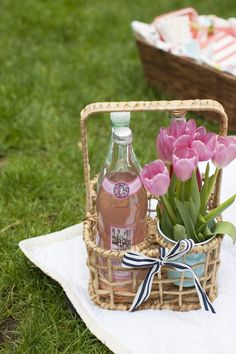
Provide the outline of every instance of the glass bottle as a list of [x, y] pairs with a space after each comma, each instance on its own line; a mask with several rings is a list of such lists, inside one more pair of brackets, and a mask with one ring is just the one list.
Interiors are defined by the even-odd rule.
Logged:
[[[112, 153], [113, 147], [113, 143], [112, 134], [114, 130], [115, 129], [121, 127], [125, 127], [129, 128], [130, 120], [130, 112], [111, 112], [110, 115], [110, 120], [112, 128], [110, 142], [105, 162], [98, 176], [97, 187], [97, 191], [99, 190], [100, 186], [109, 166], [111, 162]], [[141, 167], [132, 147], [131, 148], [131, 159], [136, 168], [139, 172], [141, 171]]]
[[[124, 250], [128, 249], [135, 244], [143, 241], [146, 234], [147, 197], [145, 189], [139, 176], [139, 172], [133, 162], [131, 157], [132, 151], [132, 133], [130, 128], [114, 128], [113, 135], [113, 148], [110, 165], [99, 189], [97, 197], [98, 236], [97, 243], [100, 247], [107, 249], [118, 250]], [[113, 271], [113, 281], [125, 280], [129, 280], [131, 276], [131, 272], [117, 271]]]
[[170, 111], [169, 113], [169, 117], [170, 123], [173, 121], [180, 122], [184, 122], [185, 124], [186, 120], [186, 113], [188, 112], [181, 110], [173, 110], [175, 111]]

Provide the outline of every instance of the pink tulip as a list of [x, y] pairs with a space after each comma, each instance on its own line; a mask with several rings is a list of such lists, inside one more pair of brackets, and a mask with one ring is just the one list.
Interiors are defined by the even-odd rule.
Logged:
[[158, 136], [156, 142], [158, 155], [163, 161], [168, 162], [170, 163], [171, 161], [174, 148], [173, 145], [176, 139], [175, 138], [175, 137], [168, 134], [168, 128], [161, 128]]
[[186, 131], [190, 136], [194, 137], [196, 129], [197, 129], [196, 123], [194, 119], [191, 119], [187, 121], [186, 126]]
[[215, 152], [216, 147], [217, 135], [214, 133], [207, 133], [205, 127], [201, 126], [196, 131], [194, 135], [194, 139], [191, 144], [191, 148], [195, 150], [198, 156], [198, 161], [207, 161], [212, 158]]
[[156, 160], [144, 166], [142, 170], [140, 175], [143, 183], [150, 192], [151, 193], [158, 196], [162, 196], [163, 195], [167, 192], [170, 182], [169, 172], [166, 166], [163, 161], [159, 160]]
[[191, 146], [191, 145], [193, 138], [189, 135], [183, 134], [185, 135], [183, 135], [176, 139], [176, 140], [173, 145], [176, 151], [178, 149], [190, 148]]
[[188, 148], [182, 148], [184, 149], [179, 149], [174, 152], [173, 157], [173, 169], [175, 174], [180, 181], [185, 181], [189, 179], [191, 177], [194, 170], [197, 165], [198, 160], [196, 151], [192, 149]]
[[168, 133], [168, 134], [172, 136], [177, 138], [178, 137], [184, 134], [186, 129], [186, 124], [188, 124], [184, 121], [180, 121], [172, 120], [172, 121], [168, 128], [167, 127]]
[[181, 122], [173, 121], [168, 128], [161, 128], [158, 136], [157, 137], [156, 143], [158, 155], [163, 161], [170, 163], [172, 162], [172, 157], [175, 149], [180, 149], [186, 147], [190, 147], [196, 130], [196, 125], [195, 121], [191, 119], [187, 122]]
[[231, 136], [225, 137], [219, 136], [216, 145], [216, 150], [212, 160], [214, 164], [217, 168], [223, 168], [225, 167], [236, 158], [236, 138]]

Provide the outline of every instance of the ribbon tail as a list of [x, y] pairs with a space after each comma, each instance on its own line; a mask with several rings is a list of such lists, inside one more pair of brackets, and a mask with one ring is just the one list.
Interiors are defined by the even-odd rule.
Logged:
[[149, 296], [151, 292], [154, 275], [158, 272], [160, 268], [160, 264], [156, 264], [149, 270], [144, 280], [140, 285], [138, 290], [136, 294], [132, 304], [129, 310], [130, 312], [134, 310], [144, 302], [146, 301]]
[[194, 281], [195, 285], [198, 295], [201, 306], [203, 309], [203, 306], [206, 311], [209, 311], [215, 314], [216, 313], [214, 308], [206, 293], [203, 289], [197, 277], [194, 272]]

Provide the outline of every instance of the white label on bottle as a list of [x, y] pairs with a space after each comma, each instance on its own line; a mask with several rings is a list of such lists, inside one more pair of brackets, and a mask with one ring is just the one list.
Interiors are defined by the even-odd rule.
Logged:
[[[112, 227], [111, 225], [111, 249], [114, 250], [123, 250], [130, 249], [133, 243], [133, 228], [131, 227], [126, 228]], [[119, 281], [130, 280], [131, 278], [131, 272], [127, 271], [120, 271], [116, 270], [118, 271], [113, 271], [113, 278], [115, 281]], [[117, 259], [113, 259], [112, 261], [112, 265], [117, 267], [121, 267], [121, 261]]]
[[133, 228], [125, 228], [111, 227], [111, 249], [114, 250], [125, 250], [131, 248], [133, 241]]

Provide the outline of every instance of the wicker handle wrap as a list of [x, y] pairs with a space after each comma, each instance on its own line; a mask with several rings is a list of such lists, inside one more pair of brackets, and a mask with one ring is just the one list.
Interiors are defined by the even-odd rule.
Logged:
[[[196, 111], [209, 111], [217, 113], [220, 118], [220, 127], [219, 134], [223, 136], [227, 136], [228, 122], [228, 117], [223, 107], [219, 102], [212, 100], [175, 100], [171, 101], [142, 101], [120, 102], [109, 102], [93, 103], [86, 106], [81, 112], [81, 132], [82, 144], [83, 162], [84, 174], [86, 189], [86, 211], [91, 210], [92, 204], [90, 185], [90, 169], [88, 151], [86, 120], [93, 114], [105, 112], [118, 112], [127, 111], [131, 112], [146, 111], [171, 111], [175, 110]], [[216, 184], [216, 204], [219, 204], [221, 182], [222, 178], [222, 171], [220, 171]]]

